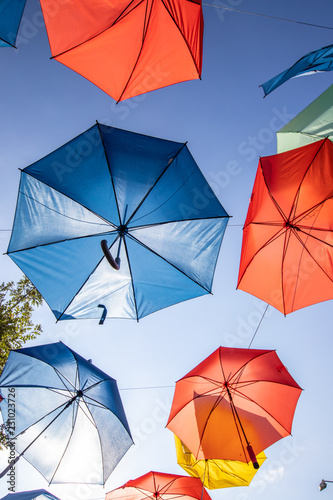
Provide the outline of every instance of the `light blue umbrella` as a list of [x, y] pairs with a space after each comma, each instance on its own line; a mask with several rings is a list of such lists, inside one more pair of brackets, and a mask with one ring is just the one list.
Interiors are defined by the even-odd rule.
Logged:
[[84, 133], [22, 171], [17, 206], [8, 254], [34, 284], [51, 308], [57, 320], [95, 318], [105, 317], [139, 319], [161, 309], [180, 302], [210, 293], [218, 255], [229, 217], [207, 182], [185, 144], [143, 135], [103, 125], [97, 124]]
[[54, 495], [43, 489], [37, 489], [39, 490], [23, 491], [24, 492], [9, 493], [5, 496], [0, 499], [1, 500], [59, 500], [59, 498]]
[[17, 34], [25, 5], [26, 0], [0, 0], [0, 47], [15, 47], [16, 40]]
[[263, 89], [265, 96], [277, 88], [288, 80], [296, 76], [303, 75], [307, 73], [327, 71], [333, 70], [333, 44], [311, 52], [305, 55], [289, 68], [261, 85]]
[[[50, 483], [77, 483], [104, 484], [113, 470], [133, 443], [129, 428], [117, 386], [117, 382], [64, 344], [60, 342], [27, 348], [11, 350], [0, 378], [1, 392], [4, 398], [0, 404], [3, 419], [9, 430], [10, 442], [15, 443], [15, 449], [18, 454], [15, 463], [22, 456], [34, 466], [45, 478]], [[7, 473], [8, 467], [0, 474], [1, 478]]]

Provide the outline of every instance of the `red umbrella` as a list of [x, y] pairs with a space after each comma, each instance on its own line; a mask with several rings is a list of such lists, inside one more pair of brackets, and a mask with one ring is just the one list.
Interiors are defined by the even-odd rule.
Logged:
[[201, 0], [75, 0], [57, 3], [57, 9], [50, 11], [48, 0], [41, 0], [42, 8], [52, 53], [52, 57], [82, 75], [118, 101], [138, 95], [176, 83], [200, 78], [202, 65], [203, 18]]
[[302, 389], [299, 386], [290, 375], [280, 360], [275, 351], [219, 347], [217, 350], [176, 383], [173, 401], [167, 427], [180, 438], [196, 459], [217, 459], [247, 462], [252, 460], [256, 469], [258, 466], [255, 456], [280, 439], [290, 434], [295, 408]]
[[176, 497], [180, 496], [185, 500], [201, 499], [202, 500], [212, 500], [204, 488], [199, 478], [188, 477], [186, 476], [170, 474], [152, 471], [134, 480], [130, 480], [121, 487], [111, 491], [106, 494], [105, 500], [171, 500]]
[[238, 288], [252, 294], [270, 304], [285, 314], [310, 305], [333, 298], [333, 144], [329, 139], [324, 140], [272, 156], [264, 157], [260, 159], [243, 233], [243, 240], [238, 283]]

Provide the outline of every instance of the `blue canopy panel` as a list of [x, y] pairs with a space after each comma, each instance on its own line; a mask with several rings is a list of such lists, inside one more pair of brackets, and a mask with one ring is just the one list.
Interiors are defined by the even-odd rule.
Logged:
[[[83, 286], [100, 262], [104, 257], [100, 246], [101, 236], [90, 236], [86, 238], [80, 238], [44, 246], [40, 246], [18, 252], [14, 252], [9, 254], [12, 259], [30, 280], [39, 291], [52, 310], [53, 313], [57, 319], [74, 319], [69, 310], [65, 311], [77, 293]], [[101, 310], [94, 311], [94, 318], [99, 317]], [[104, 289], [103, 296], [107, 291]], [[88, 300], [92, 300], [88, 295]], [[113, 234], [113, 238], [117, 237]]]
[[119, 217], [113, 187], [110, 181], [110, 171], [98, 125], [92, 127], [69, 142], [30, 166], [23, 171], [70, 198], [100, 217], [119, 225]]
[[0, 499], [1, 500], [59, 500], [59, 498], [45, 490], [46, 489], [39, 489], [37, 490], [33, 490], [13, 493], [9, 493], [5, 496]]
[[101, 134], [111, 171], [117, 199], [121, 216], [122, 223], [126, 222], [177, 154], [184, 146], [184, 144], [148, 136], [106, 126], [100, 125]]
[[292, 66], [279, 74], [268, 81], [261, 85], [263, 89], [265, 96], [267, 95], [288, 80], [296, 76], [314, 72], [329, 71], [333, 70], [333, 44], [306, 54]]
[[[8, 411], [9, 393], [15, 388], [16, 405], [15, 410], [15, 423], [16, 449], [19, 453], [26, 449], [24, 457], [34, 465], [48, 481], [55, 483], [74, 482], [103, 484], [124, 454], [133, 443], [117, 386], [116, 381], [60, 342], [29, 348], [11, 351], [0, 379], [0, 386], [4, 399], [0, 405], [5, 420], [9, 415]], [[83, 396], [74, 404], [68, 405], [69, 400], [75, 395], [77, 390], [83, 390]], [[42, 431], [43, 447], [34, 444], [28, 447]], [[94, 478], [91, 477], [91, 463], [94, 463]], [[100, 473], [100, 479], [95, 480]]]
[[15, 47], [16, 40], [19, 27], [25, 5], [27, 0], [0, 0], [0, 47]]
[[16, 251], [68, 240], [97, 234], [108, 233], [115, 229], [114, 225], [106, 222], [100, 217], [72, 199], [31, 176], [23, 170], [21, 176], [17, 206], [12, 233], [9, 245], [8, 252]]

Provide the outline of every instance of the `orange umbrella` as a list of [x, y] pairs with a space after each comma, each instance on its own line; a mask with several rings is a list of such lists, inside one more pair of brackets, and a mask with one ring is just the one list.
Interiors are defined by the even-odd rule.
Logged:
[[196, 478], [152, 471], [134, 480], [130, 480], [121, 487], [111, 491], [106, 494], [105, 500], [173, 500], [177, 497], [181, 497], [185, 500], [191, 500], [195, 499], [202, 500], [211, 500], [211, 498], [204, 488], [199, 478]]
[[259, 164], [244, 228], [238, 283], [238, 288], [252, 294], [270, 304], [285, 314], [313, 304], [333, 298], [333, 144], [329, 139], [325, 139], [315, 143], [275, 155], [261, 158]]
[[52, 57], [82, 75], [118, 101], [183, 81], [200, 78], [202, 65], [203, 18], [201, 0], [80, 0], [62, 1], [57, 4], [57, 9], [50, 10], [48, 0], [41, 0], [41, 4], [51, 49]]
[[175, 392], [167, 426], [189, 449], [196, 459], [217, 459], [247, 462], [252, 461], [255, 468], [259, 467], [255, 456], [272, 444], [291, 433], [292, 420], [301, 389], [283, 365], [275, 351], [220, 347], [175, 384]]

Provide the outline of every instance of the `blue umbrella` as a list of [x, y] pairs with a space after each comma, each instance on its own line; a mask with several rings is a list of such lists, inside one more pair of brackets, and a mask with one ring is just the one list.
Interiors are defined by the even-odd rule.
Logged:
[[34, 284], [51, 308], [57, 320], [80, 318], [98, 318], [113, 317], [138, 319], [163, 308], [211, 292], [213, 277], [222, 240], [229, 217], [205, 179], [185, 144], [142, 135], [103, 125], [98, 124], [22, 171], [16, 211], [8, 254]]
[[25, 6], [26, 0], [0, 0], [0, 47], [15, 47], [16, 38], [23, 12]]
[[38, 489], [40, 490], [22, 491], [24, 492], [9, 493], [5, 496], [0, 499], [1, 500], [59, 500], [59, 498], [45, 490], [46, 489]]
[[118, 390], [116, 381], [62, 343], [58, 342], [29, 348], [24, 348], [11, 351], [0, 378], [0, 388], [4, 398], [0, 405], [3, 419], [7, 424], [9, 444], [14, 443], [18, 457], [0, 474], [2, 478], [18, 459], [23, 456], [42, 474], [49, 483], [79, 483], [104, 484], [111, 473], [133, 442]]
[[263, 89], [265, 96], [274, 90], [288, 80], [296, 76], [308, 73], [315, 72], [329, 71], [333, 70], [333, 44], [311, 52], [305, 55], [289, 68], [261, 85]]

